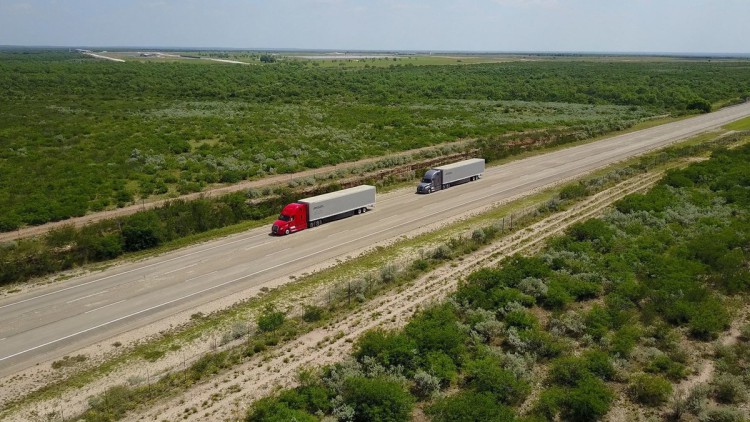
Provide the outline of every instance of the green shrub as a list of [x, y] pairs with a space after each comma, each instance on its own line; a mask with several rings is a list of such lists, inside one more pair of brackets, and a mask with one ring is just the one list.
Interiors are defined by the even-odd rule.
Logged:
[[639, 211], [658, 212], [663, 212], [666, 208], [675, 203], [675, 197], [670, 189], [663, 185], [659, 185], [646, 194], [635, 193], [627, 196], [615, 204], [616, 209], [623, 213], [634, 213]]
[[555, 420], [561, 410], [565, 398], [568, 394], [568, 389], [555, 386], [544, 390], [540, 394], [533, 408], [532, 413], [540, 416], [547, 420]]
[[432, 351], [440, 351], [451, 357], [457, 364], [461, 360], [466, 348], [465, 343], [467, 335], [458, 325], [459, 320], [452, 305], [448, 302], [425, 309], [418, 314], [405, 326], [404, 333], [414, 341], [420, 354], [426, 354]]
[[660, 376], [646, 374], [642, 374], [634, 377], [628, 387], [629, 393], [636, 402], [649, 406], [658, 406], [666, 402], [672, 393], [672, 386], [670, 382]]
[[716, 338], [720, 332], [729, 327], [730, 317], [725, 307], [718, 298], [710, 297], [697, 304], [692, 310], [689, 322], [690, 333], [697, 338], [707, 340]]
[[718, 402], [728, 404], [738, 404], [744, 402], [747, 397], [747, 389], [741, 377], [729, 374], [722, 374], [715, 377], [712, 382], [711, 385], [713, 389], [713, 395]]
[[528, 329], [536, 328], [538, 324], [537, 318], [531, 313], [527, 311], [521, 310], [517, 310], [507, 313], [503, 320], [507, 325], [511, 327], [515, 327], [521, 330]]
[[641, 333], [639, 329], [632, 325], [627, 325], [622, 327], [613, 334], [610, 345], [610, 352], [623, 357], [628, 357], [635, 346], [636, 345]]
[[320, 385], [312, 384], [310, 385], [304, 385], [296, 388], [283, 391], [279, 394], [278, 399], [281, 403], [286, 403], [290, 408], [303, 410], [312, 414], [329, 413], [332, 409], [331, 398], [332, 400], [331, 391]]
[[577, 223], [570, 227], [567, 232], [572, 238], [579, 242], [590, 242], [595, 243], [601, 247], [609, 244], [614, 236], [614, 232], [610, 225], [602, 220], [597, 218], [592, 218], [583, 222]]
[[592, 375], [585, 360], [579, 357], [571, 356], [565, 356], [552, 361], [548, 376], [550, 382], [561, 385], [570, 386], [575, 386], [583, 379]]
[[420, 367], [428, 373], [436, 377], [440, 380], [443, 387], [446, 387], [453, 383], [456, 379], [458, 371], [456, 365], [451, 357], [440, 351], [430, 351], [423, 358]]
[[560, 191], [559, 197], [565, 200], [570, 199], [574, 199], [586, 196], [588, 193], [586, 187], [581, 183], [575, 183], [564, 186]]
[[553, 310], [564, 310], [573, 300], [573, 298], [564, 285], [558, 280], [554, 280], [548, 284], [548, 288], [547, 293], [543, 300], [543, 304], [545, 308]]
[[744, 412], [738, 409], [729, 407], [714, 407], [706, 410], [700, 417], [700, 422], [746, 422], [747, 420]]
[[563, 420], [576, 421], [593, 421], [600, 420], [608, 411], [615, 396], [605, 383], [589, 374], [579, 379], [574, 386], [567, 386], [563, 388], [554, 386], [543, 391], [533, 408], [532, 413], [541, 417], [545, 420], [556, 420], [559, 415]]
[[417, 260], [413, 262], [411, 267], [415, 270], [420, 272], [424, 271], [428, 269], [430, 265], [429, 261], [425, 259], [417, 259]]
[[467, 386], [479, 392], [484, 392], [493, 394], [498, 401], [507, 404], [517, 404], [524, 400], [530, 391], [530, 386], [526, 381], [519, 379], [511, 372], [502, 368], [501, 363], [497, 358], [487, 357], [483, 359], [471, 361], [466, 364], [465, 368], [466, 382]]
[[136, 251], [154, 247], [162, 243], [165, 239], [165, 234], [159, 218], [155, 212], [141, 212], [126, 218], [122, 228], [122, 233], [124, 245], [124, 249], [128, 251]]
[[595, 421], [600, 419], [608, 412], [614, 397], [612, 391], [600, 380], [592, 377], [588, 377], [580, 381], [575, 388], [571, 390], [564, 396], [561, 413], [564, 419], [575, 421]]
[[407, 370], [412, 370], [415, 366], [417, 354], [417, 346], [415, 342], [403, 333], [395, 331], [385, 331], [380, 329], [376, 329], [364, 333], [355, 343], [352, 354], [355, 358], [361, 362], [367, 357], [371, 358], [385, 367], [400, 366]]
[[270, 332], [275, 330], [282, 326], [286, 318], [285, 314], [286, 313], [276, 310], [272, 305], [268, 305], [264, 310], [257, 320], [258, 327], [259, 331], [264, 332]]
[[513, 411], [505, 405], [496, 400], [492, 394], [472, 391], [468, 390], [436, 400], [433, 404], [427, 407], [426, 412], [434, 422], [512, 422], [516, 420]]
[[217, 374], [220, 370], [230, 366], [231, 362], [228, 361], [229, 354], [227, 351], [207, 354], [202, 356], [192, 364], [188, 370], [189, 378], [194, 381], [198, 381], [204, 378], [205, 376]]
[[385, 421], [394, 422], [406, 422], [410, 420], [414, 401], [413, 397], [398, 383], [379, 378], [352, 377], [345, 380], [342, 393], [343, 402], [353, 408], [354, 412], [353, 422]]
[[312, 305], [306, 306], [302, 317], [304, 321], [310, 323], [319, 321], [323, 318], [324, 310], [320, 307]]
[[79, 419], [88, 422], [111, 421], [120, 420], [128, 411], [132, 409], [133, 403], [138, 399], [136, 390], [123, 386], [116, 386], [108, 389], [102, 394], [93, 398], [89, 399], [89, 409]]
[[591, 350], [583, 353], [582, 358], [586, 363], [588, 370], [594, 375], [603, 380], [611, 380], [615, 378], [616, 371], [609, 356], [605, 352], [598, 350]]
[[275, 397], [266, 397], [255, 402], [250, 408], [245, 419], [246, 422], [286, 422], [290, 421], [305, 422], [315, 422], [319, 419], [303, 410], [291, 408], [288, 403], [283, 402]]
[[658, 355], [651, 360], [644, 368], [646, 372], [663, 374], [668, 378], [672, 380], [677, 380], [685, 378], [687, 374], [687, 371], [684, 365], [674, 361], [668, 355]]

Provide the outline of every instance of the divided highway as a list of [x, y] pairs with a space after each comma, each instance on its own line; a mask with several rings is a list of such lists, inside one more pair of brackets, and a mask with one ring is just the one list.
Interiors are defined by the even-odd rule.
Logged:
[[374, 211], [283, 237], [269, 237], [270, 227], [264, 227], [135, 263], [131, 263], [3, 298], [0, 302], [0, 376], [5, 376], [40, 362], [68, 354], [80, 348], [189, 309], [200, 311], [200, 305], [288, 275], [297, 275], [326, 260], [345, 257], [353, 251], [400, 236], [428, 224], [444, 220], [446, 215], [458, 215], [566, 178], [576, 176], [720, 126], [750, 115], [750, 102], [715, 112], [672, 123], [489, 168], [482, 179], [425, 196], [416, 195], [412, 189], [396, 192], [378, 200]]

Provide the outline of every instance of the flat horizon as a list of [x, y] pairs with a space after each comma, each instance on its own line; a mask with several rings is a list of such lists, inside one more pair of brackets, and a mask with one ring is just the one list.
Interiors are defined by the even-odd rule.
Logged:
[[0, 49], [75, 49], [110, 50], [152, 50], [175, 51], [248, 51], [271, 52], [303, 53], [307, 52], [349, 54], [355, 53], [408, 54], [422, 55], [439, 54], [494, 55], [567, 55], [612, 56], [656, 56], [679, 57], [717, 57], [750, 58], [750, 52], [741, 53], [737, 52], [713, 52], [647, 51], [588, 51], [562, 50], [558, 51], [552, 50], [548, 51], [540, 50], [536, 51], [530, 50], [456, 50], [448, 49], [444, 50], [410, 49], [348, 49], [326, 48], [242, 47], [215, 47], [138, 45], [0, 45]]

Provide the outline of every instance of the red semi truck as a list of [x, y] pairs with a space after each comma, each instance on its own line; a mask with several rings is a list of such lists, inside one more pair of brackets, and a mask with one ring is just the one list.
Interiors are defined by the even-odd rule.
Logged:
[[365, 185], [364, 185], [303, 199], [291, 204], [286, 205], [282, 210], [278, 218], [273, 224], [271, 232], [274, 235], [283, 235], [313, 227], [316, 227], [325, 222], [351, 215], [364, 213], [375, 205], [376, 191], [375, 186]]

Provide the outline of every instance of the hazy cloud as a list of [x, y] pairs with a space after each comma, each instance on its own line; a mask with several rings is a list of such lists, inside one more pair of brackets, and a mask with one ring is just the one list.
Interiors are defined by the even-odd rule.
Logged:
[[342, 50], [409, 50], [655, 52], [748, 52], [750, 0], [638, 0], [616, 1], [592, 0], [185, 0], [0, 0], [0, 44], [16, 45], [226, 47], [237, 48], [308, 48]]

